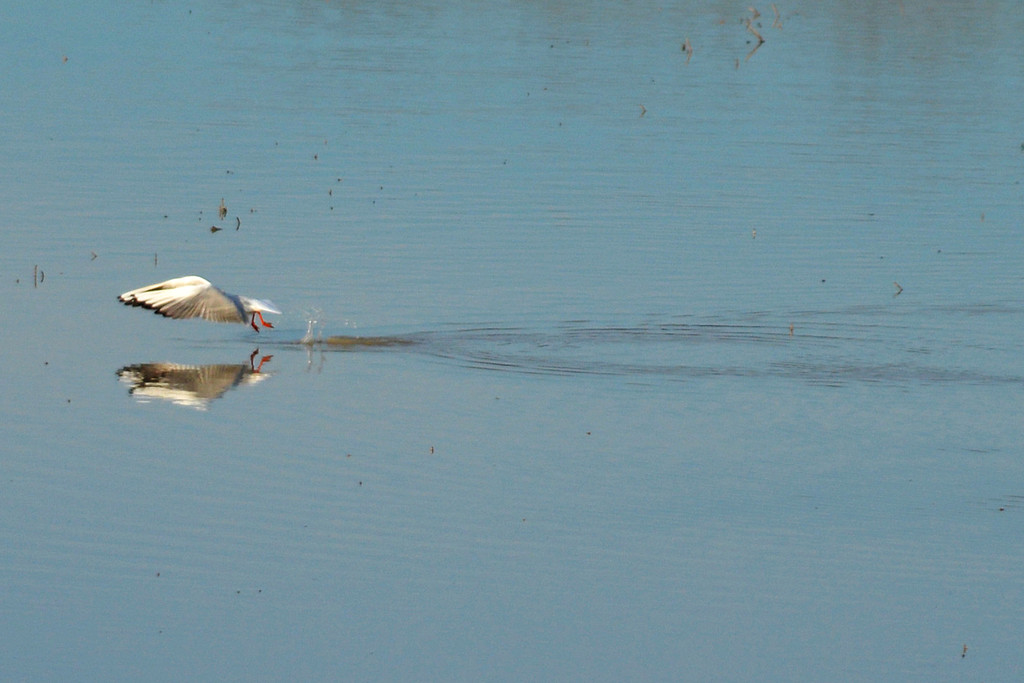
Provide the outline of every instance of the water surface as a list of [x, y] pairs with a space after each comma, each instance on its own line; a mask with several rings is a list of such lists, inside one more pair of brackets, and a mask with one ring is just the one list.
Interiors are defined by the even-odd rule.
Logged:
[[[757, 18], [742, 4], [405, 3], [266, 2], [33, 5], [2, 12], [0, 54], [5, 59], [0, 244], [2, 439], [0, 506], [0, 668], [11, 679], [895, 680], [1010, 679], [1021, 666], [1017, 633], [1022, 576], [1022, 252], [1022, 22], [1016, 4], [804, 3], [761, 7]], [[271, 330], [167, 319], [117, 304], [117, 293], [188, 273], [282, 307]]]

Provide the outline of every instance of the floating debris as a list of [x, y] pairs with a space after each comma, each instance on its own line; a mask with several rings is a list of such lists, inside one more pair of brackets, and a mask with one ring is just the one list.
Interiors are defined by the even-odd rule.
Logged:
[[[746, 20], [746, 26], [748, 31], [756, 37], [757, 43], [751, 51], [746, 56], [745, 61], [748, 61], [765, 42], [764, 38], [761, 35], [753, 26], [751, 17]], [[751, 8], [755, 13], [754, 18], [760, 16], [755, 9]]]

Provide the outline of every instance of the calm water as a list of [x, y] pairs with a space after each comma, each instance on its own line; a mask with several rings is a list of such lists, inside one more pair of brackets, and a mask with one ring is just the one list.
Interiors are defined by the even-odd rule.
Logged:
[[[1016, 3], [778, 3], [754, 19], [746, 3], [352, 3], [291, 1], [30, 5], [0, 12], [3, 181], [0, 185], [0, 384], [0, 675], [13, 680], [1010, 680], [1021, 668], [1019, 620], [1024, 593], [1024, 368], [1018, 344], [1024, 325], [1024, 60], [1019, 49], [1024, 20]], [[119, 292], [193, 273], [235, 292], [275, 301], [274, 330], [165, 319], [115, 302]]]

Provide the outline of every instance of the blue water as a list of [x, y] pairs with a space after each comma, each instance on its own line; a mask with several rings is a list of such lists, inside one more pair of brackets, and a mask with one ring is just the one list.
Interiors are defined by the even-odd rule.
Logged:
[[[1016, 4], [800, 3], [752, 12], [742, 4], [264, 2], [42, 4], [0, 10], [3, 181], [0, 185], [0, 411], [0, 673], [9, 680], [1010, 680], [1019, 669], [1024, 443], [1019, 335], [1024, 326], [1024, 81], [1019, 41], [1024, 25]], [[119, 292], [190, 273], [281, 307], [272, 329], [171, 320], [117, 303]]]

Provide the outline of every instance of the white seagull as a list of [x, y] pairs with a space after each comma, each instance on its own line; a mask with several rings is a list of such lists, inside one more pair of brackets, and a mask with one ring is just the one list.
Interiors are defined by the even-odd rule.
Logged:
[[184, 276], [126, 292], [118, 296], [118, 300], [127, 305], [143, 307], [169, 318], [182, 319], [198, 317], [217, 322], [248, 323], [259, 333], [256, 321], [257, 315], [263, 327], [272, 328], [272, 324], [263, 319], [262, 312], [281, 314], [270, 302], [227, 293], [214, 286], [204, 278], [196, 276]]

